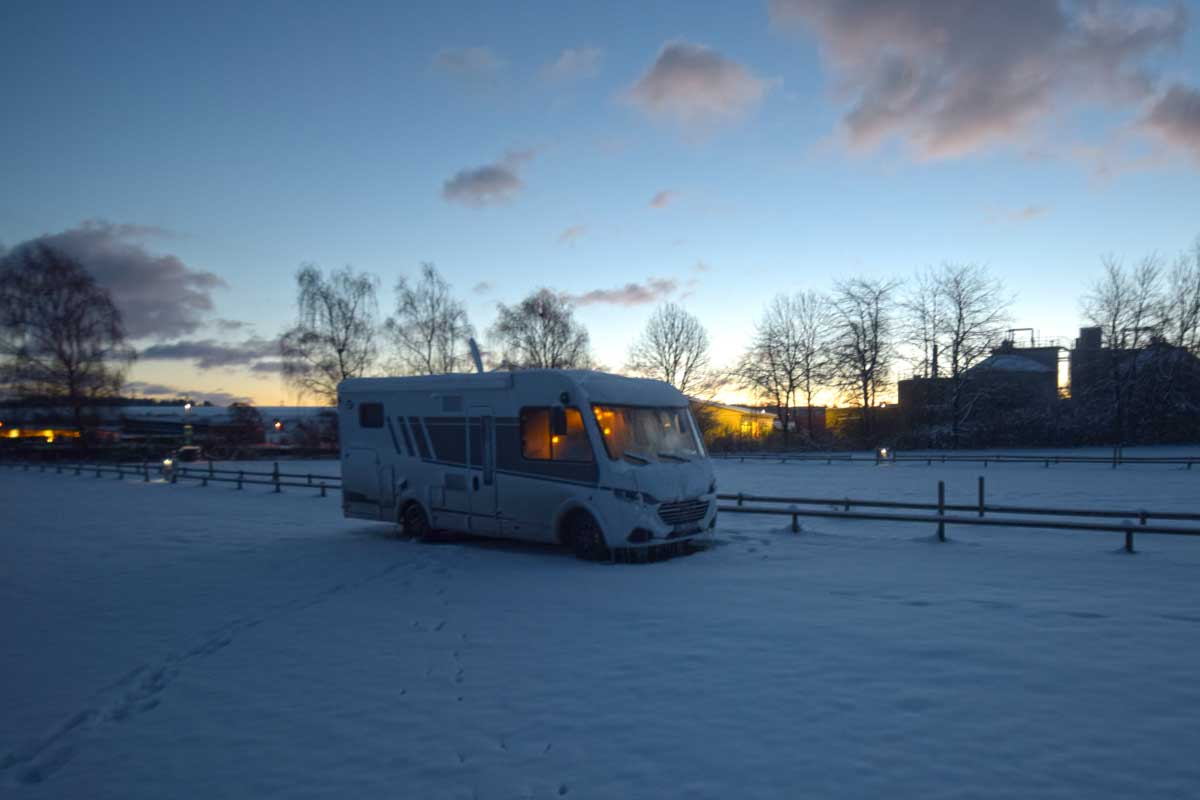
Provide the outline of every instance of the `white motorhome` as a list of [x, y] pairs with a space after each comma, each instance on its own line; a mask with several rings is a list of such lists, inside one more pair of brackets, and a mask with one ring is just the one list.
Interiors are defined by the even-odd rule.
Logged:
[[344, 513], [347, 517], [398, 522], [412, 536], [424, 537], [436, 529], [567, 544], [582, 558], [601, 558], [614, 548], [645, 548], [692, 539], [716, 525], [716, 480], [686, 398], [667, 383], [581, 370], [526, 370], [522, 371], [393, 378], [360, 378], [341, 381], [338, 391]]

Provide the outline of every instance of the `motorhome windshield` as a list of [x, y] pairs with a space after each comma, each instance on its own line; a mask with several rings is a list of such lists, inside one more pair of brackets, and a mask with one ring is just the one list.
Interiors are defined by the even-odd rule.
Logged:
[[662, 408], [604, 405], [595, 405], [592, 409], [608, 454], [613, 461], [624, 458], [638, 463], [691, 461], [703, 455], [695, 424], [687, 408]]

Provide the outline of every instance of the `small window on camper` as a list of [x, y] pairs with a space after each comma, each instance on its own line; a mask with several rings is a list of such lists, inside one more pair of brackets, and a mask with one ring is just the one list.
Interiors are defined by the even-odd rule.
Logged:
[[370, 428], [383, 428], [384, 420], [383, 404], [379, 403], [370, 402], [372, 403], [361, 403], [359, 407], [359, 421], [361, 427]]
[[523, 408], [520, 414], [522, 453], [525, 459], [538, 460], [589, 462], [594, 460], [592, 450], [585, 431], [581, 412], [572, 406], [565, 409], [566, 433], [554, 434], [553, 429], [553, 412], [549, 407]]

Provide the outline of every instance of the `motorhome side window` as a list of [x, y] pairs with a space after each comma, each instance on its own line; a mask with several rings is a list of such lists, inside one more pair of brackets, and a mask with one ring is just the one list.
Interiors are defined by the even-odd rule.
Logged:
[[522, 408], [520, 418], [522, 456], [527, 459], [534, 460], [592, 462], [594, 458], [586, 433], [581, 413], [577, 408], [569, 407], [565, 409], [566, 432], [556, 435], [553, 431], [553, 411], [548, 407]]
[[384, 421], [384, 415], [383, 406], [381, 403], [370, 402], [366, 403], [361, 403], [359, 407], [359, 421], [361, 427], [370, 428], [379, 428], [383, 427]]

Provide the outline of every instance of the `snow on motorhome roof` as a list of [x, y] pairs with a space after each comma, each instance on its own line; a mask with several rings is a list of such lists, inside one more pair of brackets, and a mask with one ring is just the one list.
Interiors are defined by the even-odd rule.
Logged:
[[585, 392], [590, 401], [626, 405], [679, 407], [687, 404], [686, 398], [669, 384], [657, 380], [631, 377], [589, 370], [530, 369], [508, 372], [469, 373], [425, 376], [369, 378], [355, 378], [342, 381], [339, 387], [339, 393], [352, 393], [370, 391], [459, 391], [474, 389], [509, 389], [516, 382], [535, 376], [555, 375], [565, 377]]

